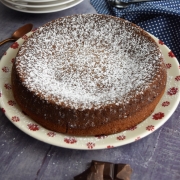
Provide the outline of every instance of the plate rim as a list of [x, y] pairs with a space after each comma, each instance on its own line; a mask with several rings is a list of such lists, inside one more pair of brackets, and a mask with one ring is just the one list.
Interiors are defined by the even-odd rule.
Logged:
[[[51, 2], [48, 3], [52, 3], [52, 4], [47, 5], [43, 5], [43, 4], [41, 5], [37, 3], [33, 5], [29, 4], [21, 4], [24, 3], [35, 3], [33, 2], [27, 2], [21, 1], [17, 1], [17, 4], [16, 1], [6, 0], [2, 0], [10, 4], [17, 6], [29, 8], [35, 8], [33, 9], [40, 8], [44, 8], [53, 7], [55, 6], [64, 5], [74, 1], [75, 0], [64, 0], [63, 2], [59, 2], [56, 0], [55, 0]], [[48, 2], [41, 2], [43, 3], [47, 3]]]
[[49, 8], [45, 8], [49, 10], [44, 10], [42, 9], [44, 8], [39, 8], [43, 10], [27, 10], [26, 10], [22, 8], [22, 9], [15, 8], [15, 7], [10, 5], [10, 4], [3, 0], [0, 0], [1, 3], [5, 6], [11, 9], [21, 12], [28, 13], [36, 14], [51, 13], [61, 11], [71, 8], [81, 3], [82, 2], [84, 1], [82, 0], [74, 0], [66, 4], [55, 6]]
[[[33, 2], [33, 3], [41, 3], [41, 2], [52, 2], [52, 1], [57, 1], [57, 0], [22, 0], [22, 2]], [[15, 2], [18, 1], [18, 0], [10, 0]], [[20, 1], [20, 0], [19, 0]]]

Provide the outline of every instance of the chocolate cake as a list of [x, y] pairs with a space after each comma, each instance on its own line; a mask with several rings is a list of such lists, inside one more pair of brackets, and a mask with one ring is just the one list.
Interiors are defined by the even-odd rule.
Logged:
[[57, 132], [83, 136], [118, 133], [138, 124], [145, 120], [153, 111], [160, 100], [165, 90], [167, 75], [162, 55], [158, 46], [151, 36], [141, 28], [125, 20], [107, 15], [88, 14], [76, 15], [60, 18], [46, 24], [36, 30], [20, 48], [12, 68], [12, 87], [15, 100], [22, 110], [35, 121], [47, 129]]

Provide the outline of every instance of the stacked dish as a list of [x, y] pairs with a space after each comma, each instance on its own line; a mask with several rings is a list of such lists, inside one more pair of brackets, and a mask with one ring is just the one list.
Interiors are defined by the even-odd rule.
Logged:
[[9, 8], [13, 9], [13, 10], [30, 13], [48, 13], [60, 11], [70, 8], [82, 2], [84, 0], [0, 0], [0, 2]]

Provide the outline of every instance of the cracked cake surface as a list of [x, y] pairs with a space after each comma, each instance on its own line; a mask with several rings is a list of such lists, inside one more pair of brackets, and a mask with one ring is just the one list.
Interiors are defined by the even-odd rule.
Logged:
[[[58, 132], [82, 135], [110, 134], [124, 130], [141, 122], [151, 114], [164, 92], [166, 81], [166, 70], [164, 64], [162, 55], [155, 41], [143, 30], [137, 26], [125, 20], [105, 15], [89, 14], [83, 15], [76, 15], [57, 19], [46, 24], [35, 31], [21, 47], [19, 51], [13, 66], [12, 77], [13, 92], [17, 102], [30, 117], [45, 127]], [[21, 91], [22, 97], [18, 97], [17, 91]], [[110, 123], [114, 125], [109, 126]]]

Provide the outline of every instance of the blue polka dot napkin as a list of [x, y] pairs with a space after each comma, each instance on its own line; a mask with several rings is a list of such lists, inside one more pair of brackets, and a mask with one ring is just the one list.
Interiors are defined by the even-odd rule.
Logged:
[[[148, 32], [152, 34], [164, 42], [172, 51], [180, 63], [180, 0], [157, 0], [149, 2], [140, 2], [131, 4], [127, 7], [123, 9], [119, 9], [115, 7], [110, 6], [107, 1], [108, 0], [90, 0], [91, 3], [99, 14], [106, 14], [115, 16], [123, 18], [132, 22], [136, 24]], [[120, 0], [123, 1], [128, 1], [126, 0]]]

